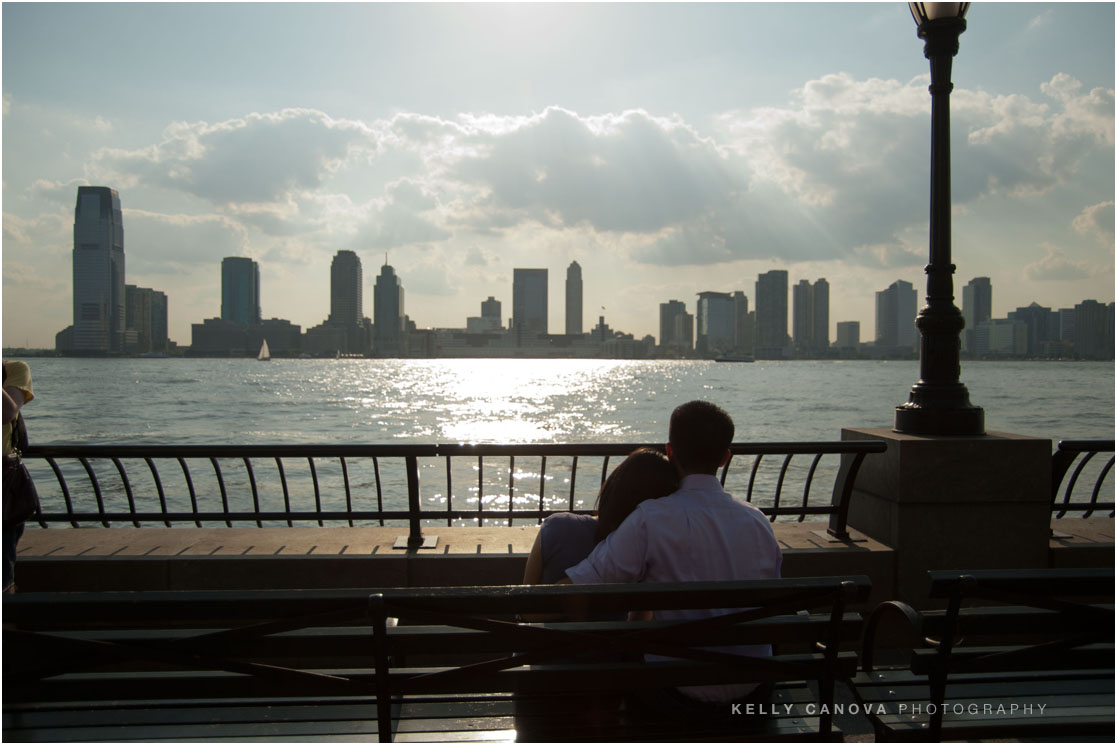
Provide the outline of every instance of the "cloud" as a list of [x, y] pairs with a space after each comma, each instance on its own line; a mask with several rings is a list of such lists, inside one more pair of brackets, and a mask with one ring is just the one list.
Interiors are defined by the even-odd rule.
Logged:
[[405, 281], [405, 287], [408, 294], [445, 297], [457, 295], [456, 283], [452, 282], [448, 274], [449, 268], [445, 263], [432, 259], [428, 259], [418, 263], [413, 263], [406, 269], [406, 278], [401, 270], [401, 281]]
[[38, 179], [33, 182], [29, 190], [32, 195], [41, 196], [50, 201], [70, 206], [75, 204], [77, 191], [79, 186], [90, 185], [89, 180], [82, 178], [76, 178], [66, 181], [52, 181], [45, 179]]
[[957, 103], [952, 109], [955, 125], [970, 130], [965, 145], [955, 158], [955, 182], [964, 186], [954, 197], [969, 200], [984, 193], [1028, 197], [1043, 194], [1057, 185], [1072, 180], [1089, 160], [1111, 150], [1114, 144], [1114, 90], [1098, 88], [1083, 93], [1080, 81], [1066, 74], [1058, 74], [1040, 87], [1051, 102], [1035, 102], [1023, 95], [995, 96], [977, 92], [961, 92], [954, 95]]
[[10, 258], [21, 257], [26, 261], [33, 263], [37, 255], [68, 256], [73, 247], [72, 229], [73, 223], [72, 214], [60, 212], [39, 214], [31, 218], [25, 218], [11, 212], [3, 212], [4, 282], [9, 278], [7, 269]]
[[1078, 261], [1067, 258], [1063, 250], [1047, 244], [1047, 252], [1044, 258], [1025, 266], [1024, 273], [1026, 278], [1039, 281], [1076, 280], [1088, 278], [1093, 274], [1090, 263], [1086, 261]]
[[123, 214], [125, 229], [125, 251], [127, 272], [135, 271], [148, 274], [175, 274], [183, 270], [199, 266], [209, 266], [216, 274], [221, 259], [227, 256], [250, 255], [251, 251], [247, 229], [237, 221], [222, 215], [190, 215], [168, 214], [125, 208]]
[[[655, 266], [696, 266], [748, 260], [805, 261], [843, 260], [874, 268], [908, 268], [924, 263], [929, 193], [929, 100], [926, 74], [905, 82], [836, 73], [806, 82], [781, 106], [730, 111], [716, 117], [710, 135], [675, 116], [663, 117], [641, 110], [585, 116], [556, 106], [526, 116], [466, 112], [451, 119], [410, 112], [369, 122], [336, 119], [311, 108], [252, 114], [216, 123], [173, 123], [157, 143], [129, 150], [102, 148], [87, 164], [85, 178], [121, 188], [146, 187], [185, 195], [193, 210], [227, 218], [242, 245], [249, 234], [257, 251], [408, 250], [441, 246], [503, 243], [526, 234], [536, 249], [547, 242], [537, 236], [581, 235], [637, 262]], [[1074, 179], [1086, 163], [1113, 158], [1113, 90], [1085, 90], [1075, 78], [1059, 73], [1043, 85], [1043, 100], [956, 88], [954, 95], [953, 211], [960, 216], [980, 199], [1028, 199]], [[76, 182], [37, 184], [43, 196], [61, 195]], [[485, 255], [470, 252], [462, 266], [479, 266]]]
[[254, 113], [214, 124], [177, 122], [167, 127], [160, 143], [132, 150], [105, 148], [94, 154], [90, 168], [92, 174], [126, 185], [152, 185], [180, 190], [219, 205], [268, 203], [278, 201], [299, 190], [316, 190], [357, 151], [376, 147], [371, 131], [360, 122], [336, 120], [319, 111], [307, 109], [286, 109], [272, 113]]
[[1028, 29], [1034, 31], [1049, 26], [1052, 21], [1054, 12], [1051, 8], [1032, 18], [1028, 24]]
[[1112, 250], [1114, 242], [1114, 225], [1115, 213], [1113, 200], [1089, 206], [1073, 220], [1072, 227], [1079, 234], [1090, 237]]

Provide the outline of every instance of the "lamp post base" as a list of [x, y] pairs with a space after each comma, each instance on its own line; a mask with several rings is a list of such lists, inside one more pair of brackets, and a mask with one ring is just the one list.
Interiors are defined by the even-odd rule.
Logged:
[[912, 402], [895, 407], [893, 432], [905, 434], [936, 436], [979, 436], [985, 434], [984, 421], [984, 412], [982, 408], [969, 405], [968, 401], [961, 405], [947, 406], [939, 405], [927, 406]]

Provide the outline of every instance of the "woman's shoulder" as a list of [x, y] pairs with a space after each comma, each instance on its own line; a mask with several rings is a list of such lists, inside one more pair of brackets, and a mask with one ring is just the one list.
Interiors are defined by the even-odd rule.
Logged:
[[596, 528], [596, 519], [593, 515], [562, 512], [547, 517], [542, 523], [541, 530], [548, 532], [561, 532], [585, 529]]

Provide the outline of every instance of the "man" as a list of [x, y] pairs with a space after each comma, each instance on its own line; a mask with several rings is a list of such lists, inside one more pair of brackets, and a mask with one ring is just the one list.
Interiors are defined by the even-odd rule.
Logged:
[[[715, 472], [729, 460], [735, 424], [726, 412], [710, 402], [698, 400], [679, 405], [671, 415], [667, 453], [682, 478], [678, 490], [666, 497], [643, 501], [634, 512], [583, 561], [565, 572], [572, 583], [667, 582], [764, 579], [780, 578], [782, 555], [768, 519], [755, 506], [734, 500], [722, 487]], [[739, 701], [757, 689], [755, 685], [717, 685], [679, 689], [687, 698], [713, 705]], [[657, 619], [692, 620], [728, 612], [728, 610], [656, 611]], [[769, 645], [734, 647], [733, 652], [751, 656], [771, 656]]]

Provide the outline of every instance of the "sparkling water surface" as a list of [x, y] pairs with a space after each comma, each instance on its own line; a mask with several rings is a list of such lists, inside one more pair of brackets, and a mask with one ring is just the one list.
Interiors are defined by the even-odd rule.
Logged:
[[[518, 360], [364, 360], [72, 359], [30, 359], [36, 397], [25, 413], [35, 443], [256, 444], [281, 443], [427, 443], [442, 442], [531, 443], [664, 441], [669, 413], [678, 404], [698, 397], [713, 400], [731, 413], [737, 425], [737, 441], [838, 440], [842, 427], [887, 427], [918, 376], [917, 361], [805, 361], [738, 363], [681, 361]], [[1058, 439], [1114, 437], [1114, 367], [1112, 362], [965, 362], [962, 374], [974, 404], [985, 408], [987, 429]]]

